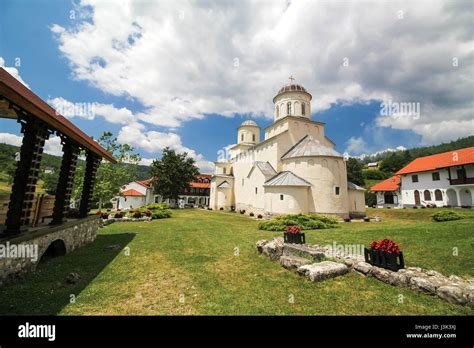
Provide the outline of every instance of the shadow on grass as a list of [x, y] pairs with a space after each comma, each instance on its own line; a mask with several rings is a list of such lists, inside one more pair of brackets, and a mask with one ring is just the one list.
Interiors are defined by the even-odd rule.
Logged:
[[[133, 232], [123, 234], [116, 234], [98, 235], [94, 242], [64, 256], [56, 257], [38, 265], [36, 271], [25, 274], [23, 278], [0, 288], [0, 315], [53, 315], [58, 313], [71, 302], [71, 298], [77, 297], [89, 284], [123, 249], [136, 236]], [[65, 280], [71, 272], [79, 273], [80, 278], [76, 283], [70, 284]]]

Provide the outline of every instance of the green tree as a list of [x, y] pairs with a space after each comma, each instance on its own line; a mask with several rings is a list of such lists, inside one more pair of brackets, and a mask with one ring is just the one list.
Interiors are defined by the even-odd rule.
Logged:
[[362, 168], [363, 168], [362, 164], [358, 159], [354, 158], [350, 157], [352, 158], [349, 158], [346, 165], [347, 167], [347, 173], [348, 181], [360, 186], [365, 186], [364, 179]]
[[55, 195], [56, 193], [57, 186], [59, 175], [59, 170], [58, 172], [57, 170], [50, 174], [46, 173], [44, 173], [40, 176], [43, 181], [43, 187], [46, 193], [50, 194], [51, 195]]
[[184, 190], [189, 188], [191, 183], [199, 173], [198, 169], [195, 165], [195, 160], [187, 156], [186, 152], [179, 154], [172, 150], [166, 147], [160, 160], [154, 160], [151, 166], [151, 174], [153, 178], [153, 187], [155, 192], [159, 194], [165, 199], [175, 200], [176, 203], [180, 195]]
[[[139, 155], [134, 152], [134, 148], [127, 144], [120, 144], [111, 132], [104, 132], [98, 140], [99, 144], [117, 159], [117, 164], [113, 164], [103, 159], [97, 171], [93, 194], [93, 201], [97, 203], [99, 209], [101, 209], [103, 204], [108, 202], [120, 192], [121, 187], [129, 182], [134, 180], [138, 164], [141, 159]], [[83, 162], [76, 169], [74, 188], [73, 191], [73, 199], [80, 199], [82, 191], [83, 178], [85, 167]]]
[[394, 152], [384, 159], [382, 161], [380, 165], [380, 170], [383, 172], [387, 173], [392, 174], [396, 172], [402, 168], [406, 163], [405, 164], [406, 159], [404, 154], [401, 152]]

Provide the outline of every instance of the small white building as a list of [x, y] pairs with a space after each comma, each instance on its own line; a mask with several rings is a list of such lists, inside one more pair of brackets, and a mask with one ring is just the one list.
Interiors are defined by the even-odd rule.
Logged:
[[376, 200], [377, 198], [376, 207], [379, 208], [393, 208], [402, 207], [402, 203], [400, 185], [400, 175], [395, 175], [371, 187], [370, 192], [376, 193]]
[[378, 168], [378, 162], [371, 162], [367, 164], [368, 171], [369, 170], [377, 170]]
[[[130, 182], [121, 189], [121, 194], [112, 199], [113, 209], [129, 209], [140, 208], [147, 204], [165, 202], [169, 204], [169, 200], [163, 200], [161, 196], [155, 193], [151, 184], [152, 179]], [[207, 174], [199, 174], [195, 181], [191, 182], [189, 188], [178, 197], [183, 200], [186, 206], [209, 206], [209, 193], [210, 189], [211, 175]]]
[[470, 147], [453, 151], [417, 158], [397, 172], [395, 176], [371, 187], [371, 191], [377, 193], [377, 206], [384, 207], [402, 207], [425, 206], [450, 207], [474, 207], [474, 147]]

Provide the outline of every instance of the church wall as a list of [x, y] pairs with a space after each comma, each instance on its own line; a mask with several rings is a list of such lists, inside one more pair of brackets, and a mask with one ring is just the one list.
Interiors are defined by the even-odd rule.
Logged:
[[284, 186], [265, 186], [265, 213], [281, 214], [304, 213], [308, 213], [309, 211], [308, 203], [309, 197], [308, 198], [309, 189], [306, 187]]
[[362, 217], [366, 215], [365, 212], [366, 211], [365, 206], [365, 196], [364, 191], [360, 190], [358, 190], [348, 189], [349, 210], [349, 214], [353, 217]]
[[214, 210], [218, 210], [222, 207], [228, 210], [234, 203], [234, 189], [219, 189], [217, 188], [222, 182], [227, 181], [232, 186], [235, 180], [231, 177], [224, 177], [216, 176], [211, 179], [210, 196], [209, 207]]
[[[347, 216], [349, 211], [348, 205], [347, 174], [344, 160], [342, 158], [319, 156], [314, 157], [307, 157], [295, 158], [284, 160], [283, 170], [288, 170], [303, 178], [312, 184], [310, 191], [311, 198], [308, 203], [309, 212], [332, 214]], [[336, 194], [336, 187], [339, 187], [339, 195]]]

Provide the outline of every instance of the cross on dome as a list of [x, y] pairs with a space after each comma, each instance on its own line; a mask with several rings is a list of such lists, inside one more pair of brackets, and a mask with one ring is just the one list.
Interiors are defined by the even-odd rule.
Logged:
[[295, 79], [291, 74], [288, 79], [290, 80], [290, 84], [292, 84]]

